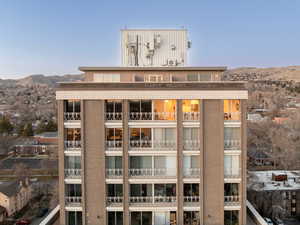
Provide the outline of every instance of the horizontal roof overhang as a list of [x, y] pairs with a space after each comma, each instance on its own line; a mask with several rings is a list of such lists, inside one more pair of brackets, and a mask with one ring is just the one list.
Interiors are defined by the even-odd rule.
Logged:
[[93, 71], [226, 71], [227, 69], [227, 67], [219, 66], [221, 67], [79, 67], [79, 70], [84, 72]]

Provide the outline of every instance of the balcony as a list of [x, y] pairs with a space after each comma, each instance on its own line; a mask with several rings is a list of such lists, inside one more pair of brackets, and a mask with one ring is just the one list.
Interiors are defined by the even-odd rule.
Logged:
[[79, 140], [66, 140], [68, 141], [64, 141], [65, 150], [74, 151], [80, 151], [81, 149], [81, 141]]
[[106, 149], [109, 150], [121, 150], [123, 143], [121, 140], [113, 140], [111, 141], [106, 141]]
[[79, 121], [81, 120], [81, 116], [80, 112], [64, 112], [64, 120], [67, 121]]
[[184, 150], [189, 151], [200, 151], [200, 141], [198, 140], [184, 140], [184, 144], [183, 146]]
[[163, 177], [176, 176], [176, 169], [162, 168], [141, 168], [137, 169], [133, 168], [135, 169], [129, 169], [129, 175], [135, 177], [133, 176], [142, 177], [146, 177], [144, 176], [153, 177]]
[[183, 121], [200, 121], [200, 112], [183, 112]]
[[237, 122], [241, 120], [241, 112], [224, 112], [224, 121], [229, 122]]
[[192, 203], [199, 202], [200, 201], [200, 197], [198, 196], [184, 196], [184, 202], [187, 203]]
[[106, 198], [107, 205], [120, 205], [123, 201], [123, 197], [121, 196], [111, 196]]
[[136, 197], [130, 197], [129, 200], [131, 204], [158, 204], [163, 203], [161, 204], [168, 203], [176, 203], [176, 196], [140, 196]]
[[123, 169], [119, 168], [114, 168], [112, 169], [106, 169], [106, 176], [109, 178], [121, 178], [119, 177], [123, 176]]
[[83, 170], [79, 169], [66, 169], [64, 170], [65, 174], [65, 178], [66, 178], [73, 179], [71, 178], [76, 179], [81, 178], [81, 171]]
[[66, 206], [77, 207], [81, 206], [82, 201], [82, 197], [80, 196], [81, 197], [77, 196], [67, 196], [69, 197], [65, 197], [65, 202]]
[[130, 148], [151, 148], [152, 145], [152, 141], [150, 140], [130, 140]]
[[129, 115], [129, 120], [152, 120], [152, 112], [130, 112]]
[[176, 146], [177, 146], [176, 140], [154, 140], [153, 143], [153, 147], [156, 149], [161, 149], [166, 150], [164, 149], [172, 150], [176, 150]]
[[187, 178], [187, 177], [190, 178], [196, 178], [200, 177], [200, 168], [184, 168], [183, 171], [183, 176]]
[[224, 205], [227, 206], [235, 206], [240, 205], [240, 197], [238, 195], [235, 195], [231, 196], [224, 196]]
[[224, 150], [240, 150], [241, 148], [241, 141], [239, 140], [224, 140]]
[[123, 117], [122, 112], [106, 112], [105, 115], [105, 119], [108, 121], [121, 121]]

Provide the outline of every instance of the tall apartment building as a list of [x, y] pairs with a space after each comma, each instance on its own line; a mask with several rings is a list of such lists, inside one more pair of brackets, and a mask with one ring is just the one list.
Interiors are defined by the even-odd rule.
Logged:
[[[61, 83], [56, 94], [58, 109], [59, 136], [60, 214], [60, 224], [67, 225], [222, 225], [246, 225], [246, 116], [246, 101], [248, 93], [243, 82], [227, 82], [221, 81], [222, 74], [227, 68], [221, 67], [154, 66], [148, 67], [125, 65], [121, 67], [79, 67], [86, 74], [83, 82]], [[161, 35], [161, 43], [168, 44], [167, 40]]]

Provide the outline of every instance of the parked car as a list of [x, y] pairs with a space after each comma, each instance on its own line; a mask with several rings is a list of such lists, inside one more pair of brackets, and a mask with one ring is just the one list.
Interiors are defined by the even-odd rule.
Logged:
[[266, 216], [264, 219], [267, 223], [269, 225], [274, 225], [274, 224], [270, 218], [266, 218]]
[[31, 221], [27, 219], [21, 219], [22, 220], [18, 220], [16, 223], [16, 225], [30, 225]]
[[283, 221], [281, 219], [277, 218], [276, 218], [273, 220], [275, 225], [284, 225]]

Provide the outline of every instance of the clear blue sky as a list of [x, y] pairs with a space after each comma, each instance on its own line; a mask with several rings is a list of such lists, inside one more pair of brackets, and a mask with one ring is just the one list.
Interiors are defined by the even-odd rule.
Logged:
[[300, 0], [177, 0], [121, 0], [117, 1], [87, 0], [0, 0], [0, 78], [12, 78], [21, 77], [31, 74], [55, 74], [78, 73], [77, 66], [116, 66], [120, 64], [120, 39], [119, 30], [124, 27], [133, 28], [179, 28], [184, 25], [189, 31], [189, 36], [193, 44], [189, 54], [189, 64], [201, 66], [225, 65], [229, 67], [251, 66], [262, 67], [300, 65]]

